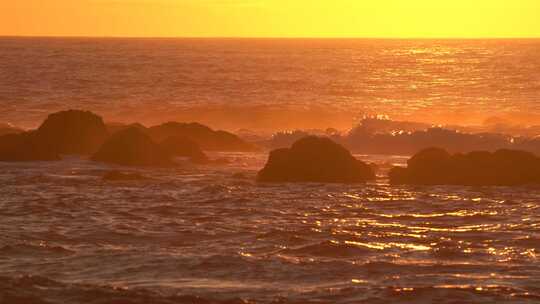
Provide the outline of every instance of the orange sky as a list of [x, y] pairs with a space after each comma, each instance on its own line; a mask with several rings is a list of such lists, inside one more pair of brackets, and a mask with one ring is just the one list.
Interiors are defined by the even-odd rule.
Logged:
[[421, 38], [436, 37], [447, 38], [508, 37], [540, 37], [540, 0], [331, 0], [94, 0], [0, 0], [0, 35], [78, 36], [197, 37], [389, 37], [402, 38], [417, 37]]

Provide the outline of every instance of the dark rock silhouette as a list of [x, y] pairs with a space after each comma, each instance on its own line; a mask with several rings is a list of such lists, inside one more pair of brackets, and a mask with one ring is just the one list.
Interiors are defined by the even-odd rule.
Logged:
[[21, 161], [54, 161], [60, 159], [59, 155], [55, 150], [51, 148], [47, 141], [44, 140], [34, 131], [17, 134], [12, 134], [0, 136], [0, 161], [16, 162]]
[[407, 168], [393, 168], [388, 175], [392, 184], [400, 184], [441, 185], [492, 185], [507, 186], [540, 183], [540, 159], [531, 153], [513, 150], [499, 150], [493, 153], [481, 151], [464, 154], [459, 153], [451, 155], [445, 150], [437, 148], [429, 148], [419, 152], [409, 160]]
[[417, 182], [424, 181], [424, 183], [429, 183], [433, 182], [438, 183], [444, 179], [449, 177], [450, 163], [451, 155], [446, 150], [438, 148], [429, 148], [421, 151], [408, 160], [408, 168], [401, 168], [397, 167], [392, 169], [389, 173], [389, 176], [392, 183], [405, 183], [409, 180]]
[[11, 134], [0, 137], [0, 160], [5, 161], [44, 161], [59, 160], [61, 154], [90, 154], [96, 151], [105, 140], [108, 134], [102, 119], [98, 116], [90, 112], [74, 110], [69, 110], [55, 113], [48, 116], [48, 117], [37, 130], [15, 134]]
[[209, 159], [201, 149], [197, 143], [187, 138], [179, 136], [174, 136], [168, 138], [160, 144], [163, 151], [174, 157], [185, 157], [189, 158], [192, 162], [199, 163], [208, 163]]
[[137, 173], [125, 173], [118, 171], [111, 171], [107, 173], [103, 176], [103, 180], [108, 181], [132, 181], [144, 180], [149, 179]]
[[118, 132], [109, 138], [93, 156], [91, 160], [129, 166], [170, 166], [174, 164], [169, 154], [167, 153], [147, 135], [137, 128], [131, 128]]
[[515, 149], [531, 152], [537, 155], [540, 155], [540, 136], [536, 136], [531, 138], [525, 137], [514, 138], [514, 143], [513, 147], [515, 146], [514, 150]]
[[46, 141], [50, 147], [60, 154], [91, 154], [97, 151], [101, 145], [108, 138], [108, 131], [101, 117], [93, 113], [87, 111], [71, 110], [50, 114], [36, 132], [42, 141]]
[[347, 183], [365, 182], [374, 178], [374, 173], [370, 167], [365, 163], [354, 158], [345, 148], [328, 138], [311, 136], [299, 140], [289, 148], [275, 150], [271, 152], [265, 168], [260, 171], [257, 180], [263, 182], [324, 182]]
[[170, 137], [179, 136], [187, 138], [195, 142], [204, 150], [212, 151], [235, 152], [241, 152], [254, 151], [256, 147], [244, 141], [234, 134], [224, 131], [215, 131], [204, 125], [196, 123], [185, 123], [169, 122], [161, 125], [152, 127], [148, 129], [148, 133], [155, 142], [160, 142]]
[[19, 134], [24, 132], [25, 131], [21, 129], [13, 126], [10, 124], [8, 124], [0, 123], [0, 136], [11, 134]]

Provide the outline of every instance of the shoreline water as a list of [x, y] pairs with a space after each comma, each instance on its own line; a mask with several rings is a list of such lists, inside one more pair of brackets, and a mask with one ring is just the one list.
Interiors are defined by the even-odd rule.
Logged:
[[[217, 304], [238, 297], [258, 304], [281, 300], [285, 303], [349, 303], [353, 301], [407, 303], [412, 298], [449, 303], [458, 297], [468, 302], [499, 301], [510, 303], [533, 303], [539, 299], [537, 253], [539, 196], [534, 187], [390, 186], [383, 180], [363, 185], [320, 184], [258, 185], [253, 181], [256, 172], [267, 159], [264, 153], [221, 154], [236, 160], [225, 165], [205, 167], [193, 166], [164, 169], [129, 168], [100, 164], [77, 158], [69, 158], [59, 162], [19, 163], [0, 163], [0, 213], [3, 219], [0, 225], [0, 251], [3, 293], [19, 299], [26, 295], [35, 300], [63, 303], [69, 298], [76, 303], [107, 301], [112, 297], [134, 302], [152, 300], [158, 303], [193, 302], [216, 299]], [[134, 171], [151, 178], [150, 180], [112, 183], [101, 180], [102, 173], [112, 169]], [[199, 296], [203, 299], [179, 298], [174, 295]], [[247, 179], [235, 178], [234, 173], [242, 173]], [[382, 164], [390, 159], [377, 157]]]

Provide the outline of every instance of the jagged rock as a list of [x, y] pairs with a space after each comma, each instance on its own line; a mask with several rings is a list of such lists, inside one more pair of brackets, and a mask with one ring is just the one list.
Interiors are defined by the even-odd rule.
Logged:
[[363, 162], [354, 158], [349, 151], [344, 148], [340, 145], [327, 138], [311, 136], [299, 140], [289, 148], [273, 150], [270, 154], [269, 159], [264, 169], [259, 172], [257, 180], [263, 182], [325, 182], [350, 183], [365, 182], [375, 178], [374, 173], [370, 166]]

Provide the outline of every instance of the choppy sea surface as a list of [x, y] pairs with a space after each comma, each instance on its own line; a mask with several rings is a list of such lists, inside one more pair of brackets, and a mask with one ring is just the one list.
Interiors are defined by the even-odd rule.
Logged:
[[[540, 303], [540, 189], [531, 187], [445, 187], [389, 186], [380, 171], [377, 181], [366, 185], [316, 184], [259, 184], [254, 181], [255, 173], [265, 162], [266, 154], [222, 154], [233, 162], [227, 165], [200, 167], [185, 165], [171, 169], [153, 169], [112, 167], [69, 156], [61, 162], [23, 163], [0, 163], [0, 303], [10, 303], [287, 303]], [[137, 171], [151, 179], [141, 181], [107, 182], [101, 179], [106, 170]], [[403, 157], [361, 157], [379, 163], [404, 163]]]
[[[110, 39], [88, 38], [0, 38], [0, 122], [9, 122], [26, 127], [35, 127], [48, 113], [68, 108], [90, 109], [110, 120], [150, 123], [157, 123], [167, 120], [189, 119], [201, 121], [215, 127], [239, 128], [278, 127], [292, 120], [298, 120], [308, 109], [316, 109], [306, 121], [317, 127], [336, 127], [336, 118], [317, 126], [316, 122], [333, 113], [342, 113], [337, 118], [344, 120], [338, 127], [350, 127], [355, 118], [364, 113], [386, 114], [399, 118], [428, 120], [432, 122], [447, 121], [460, 124], [478, 123], [491, 116], [508, 115], [534, 115], [537, 122], [540, 115], [540, 40], [439, 40], [299, 39]], [[273, 127], [270, 122], [288, 113], [284, 108], [291, 108], [297, 113]]]

